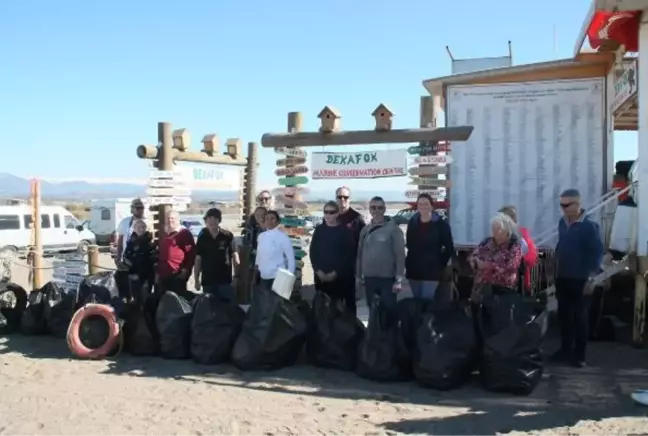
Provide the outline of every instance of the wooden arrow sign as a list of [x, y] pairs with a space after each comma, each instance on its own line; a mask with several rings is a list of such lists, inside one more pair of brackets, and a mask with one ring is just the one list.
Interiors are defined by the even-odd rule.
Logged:
[[298, 249], [296, 250], [294, 250], [295, 258], [298, 259], [303, 259], [307, 254], [304, 250]]
[[282, 159], [278, 159], [276, 162], [276, 166], [279, 167], [283, 167], [289, 165], [298, 165], [303, 164], [306, 162], [306, 158], [302, 157], [289, 157], [291, 158]]
[[433, 189], [429, 189], [431, 190], [409, 190], [405, 192], [406, 199], [407, 198], [416, 198], [421, 194], [427, 194], [433, 197], [434, 198], [439, 198], [443, 195], [441, 191]]
[[286, 187], [276, 188], [272, 190], [272, 194], [276, 196], [283, 195], [290, 195], [303, 194], [307, 194], [311, 191], [308, 187], [304, 186], [296, 186], [294, 187]]
[[451, 164], [453, 161], [451, 156], [447, 155], [438, 155], [434, 156], [419, 156], [413, 161], [417, 164], [440, 164], [438, 165], [447, 164]]
[[279, 147], [275, 147], [275, 152], [286, 156], [293, 157], [305, 158], [307, 157], [307, 153], [301, 149], [297, 148]]
[[290, 237], [293, 248], [303, 248], [308, 246], [309, 244], [310, 243], [306, 240], [302, 238], [298, 237]]
[[278, 176], [290, 176], [295, 175], [304, 174], [308, 173], [309, 170], [307, 166], [302, 165], [290, 168], [277, 168], [274, 173]]
[[439, 152], [450, 152], [450, 144], [446, 142], [447, 143], [439, 143], [431, 145], [417, 146], [409, 147], [407, 151], [409, 154], [416, 155], [420, 155], [428, 153]]
[[293, 216], [297, 217], [300, 216], [307, 216], [311, 215], [308, 209], [301, 209], [286, 208], [282, 209], [275, 209], [277, 212], [288, 217]]
[[281, 224], [285, 226], [299, 227], [303, 227], [306, 225], [306, 221], [302, 219], [290, 217], [285, 217], [281, 219]]
[[300, 209], [307, 209], [308, 207], [307, 203], [293, 199], [294, 198], [287, 197], [284, 195], [276, 195], [275, 198], [276, 201], [295, 208]]
[[412, 185], [426, 186], [443, 187], [451, 187], [451, 181], [447, 179], [441, 180], [443, 179], [421, 178], [415, 177], [407, 184]]
[[421, 166], [409, 168], [409, 174], [412, 175], [425, 176], [432, 175], [447, 174], [448, 166]]
[[302, 176], [294, 176], [289, 177], [285, 177], [281, 178], [278, 180], [278, 184], [284, 186], [288, 186], [295, 185], [304, 184], [308, 183], [309, 178]]
[[312, 232], [312, 229], [308, 229], [301, 227], [287, 227], [281, 224], [280, 228], [283, 232], [290, 236], [296, 236], [301, 237], [306, 236], [310, 236]]

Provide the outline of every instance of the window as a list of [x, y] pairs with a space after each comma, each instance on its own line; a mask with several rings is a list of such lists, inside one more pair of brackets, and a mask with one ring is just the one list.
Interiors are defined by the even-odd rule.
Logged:
[[61, 227], [61, 223], [60, 216], [59, 214], [54, 214], [53, 216], [54, 226], [55, 228], [59, 228]]
[[0, 230], [9, 230], [20, 229], [20, 221], [18, 215], [0, 215]]
[[32, 219], [31, 215], [24, 215], [23, 219], [24, 223], [24, 228], [26, 229], [30, 229], [32, 224]]
[[79, 224], [78, 222], [73, 216], [69, 215], [65, 215], [64, 218], [65, 228], [70, 229], [75, 229]]
[[101, 220], [103, 220], [107, 221], [111, 220], [111, 213], [110, 209], [106, 208], [101, 208]]
[[46, 214], [41, 214], [41, 228], [44, 229], [50, 228], [51, 226], [50, 216]]

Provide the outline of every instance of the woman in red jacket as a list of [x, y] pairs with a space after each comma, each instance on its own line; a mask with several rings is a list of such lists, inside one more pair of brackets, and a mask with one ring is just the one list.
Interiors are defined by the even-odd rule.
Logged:
[[[531, 289], [531, 270], [536, 264], [538, 256], [538, 250], [527, 228], [518, 225], [518, 229], [521, 238], [525, 241], [528, 248], [523, 257], [524, 263], [524, 290], [528, 293]], [[498, 211], [508, 216], [517, 224], [517, 209], [513, 206], [505, 206]]]

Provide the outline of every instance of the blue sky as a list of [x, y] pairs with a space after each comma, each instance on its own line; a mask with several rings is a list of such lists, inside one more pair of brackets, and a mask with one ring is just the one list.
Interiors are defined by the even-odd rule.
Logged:
[[[156, 122], [169, 120], [176, 128], [185, 127], [191, 130], [195, 149], [203, 134], [217, 132], [221, 138], [239, 137], [246, 141], [258, 141], [263, 133], [286, 130], [286, 112], [297, 110], [305, 113], [305, 128], [312, 131], [318, 127], [317, 113], [327, 103], [341, 110], [345, 130], [372, 127], [371, 111], [380, 102], [386, 102], [396, 113], [396, 126], [416, 127], [423, 79], [450, 74], [450, 61], [444, 47], [448, 44], [456, 58], [506, 55], [508, 40], [512, 40], [515, 64], [570, 57], [590, 0], [546, 0], [542, 9], [527, 1], [429, 0], [342, 0], [312, 1], [282, 0], [214, 1], [120, 0], [105, 1], [5, 0], [0, 3], [0, 80], [0, 113], [3, 148], [0, 172], [54, 178], [146, 178], [146, 164], [135, 157], [136, 145], [156, 142]], [[636, 135], [617, 135], [616, 159], [632, 157], [636, 152]], [[273, 184], [274, 152], [262, 150], [261, 185]], [[353, 182], [358, 188], [392, 189], [405, 181], [384, 180]], [[340, 182], [313, 182], [312, 189], [326, 189]]]

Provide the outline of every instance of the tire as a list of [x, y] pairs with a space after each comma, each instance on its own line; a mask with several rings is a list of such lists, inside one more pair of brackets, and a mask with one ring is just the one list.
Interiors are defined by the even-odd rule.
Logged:
[[[119, 353], [123, 345], [123, 337], [121, 329], [114, 310], [111, 306], [99, 304], [87, 304], [75, 313], [69, 325], [66, 337], [68, 346], [71, 352], [78, 357], [84, 359], [102, 359], [108, 356], [115, 350]], [[82, 341], [80, 336], [81, 323], [89, 317], [102, 317], [107, 324], [108, 330], [108, 335], [104, 343], [97, 348], [88, 348]]]
[[80, 241], [77, 247], [77, 251], [82, 254], [86, 254], [88, 253], [91, 242], [87, 240]]

